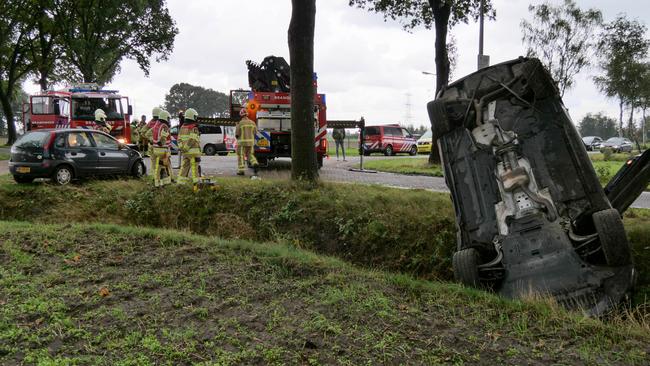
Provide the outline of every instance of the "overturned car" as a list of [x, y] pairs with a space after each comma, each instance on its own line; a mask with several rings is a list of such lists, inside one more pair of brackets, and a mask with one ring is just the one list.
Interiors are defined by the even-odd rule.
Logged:
[[612, 207], [600, 184], [582, 142], [563, 104], [551, 76], [537, 59], [520, 58], [480, 70], [449, 85], [428, 106], [434, 140], [438, 140], [447, 184], [452, 194], [458, 230], [458, 246], [453, 258], [454, 273], [457, 280], [467, 285], [493, 289], [506, 297], [551, 296], [568, 308], [581, 309], [592, 315], [600, 315], [625, 298], [632, 289], [635, 275], [630, 248], [619, 212]]

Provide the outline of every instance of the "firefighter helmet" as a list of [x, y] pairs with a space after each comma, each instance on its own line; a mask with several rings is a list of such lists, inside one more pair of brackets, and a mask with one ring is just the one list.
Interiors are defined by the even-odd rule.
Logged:
[[187, 120], [196, 121], [197, 115], [198, 117], [198, 113], [195, 109], [191, 108], [189, 108], [185, 111], [184, 116], [184, 118]]
[[94, 113], [95, 117], [95, 121], [100, 121], [105, 122], [107, 117], [107, 116], [103, 110], [101, 109], [96, 109]]
[[152, 111], [152, 117], [153, 119], [157, 119], [159, 117], [162, 110], [162, 109], [158, 107], [154, 107]]
[[171, 117], [170, 113], [165, 110], [161, 110], [159, 114], [158, 119], [163, 120], [161, 121], [169, 122], [170, 117]]

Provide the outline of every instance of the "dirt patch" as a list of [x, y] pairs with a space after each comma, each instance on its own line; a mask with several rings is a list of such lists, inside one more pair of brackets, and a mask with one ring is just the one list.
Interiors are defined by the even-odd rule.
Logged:
[[85, 364], [355, 364], [454, 364], [643, 363], [650, 348], [647, 336], [628, 329], [614, 329], [592, 320], [578, 320], [559, 310], [504, 302], [485, 294], [462, 290], [455, 286], [418, 282], [406, 277], [358, 270], [334, 260], [282, 246], [218, 241], [175, 233], [101, 227], [30, 226], [0, 223], [0, 364], [14, 364], [52, 361]]

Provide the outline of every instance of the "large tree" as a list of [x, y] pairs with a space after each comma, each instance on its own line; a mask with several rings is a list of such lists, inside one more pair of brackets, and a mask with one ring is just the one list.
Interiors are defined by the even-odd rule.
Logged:
[[61, 45], [61, 29], [60, 25], [56, 24], [55, 17], [58, 1], [56, 0], [32, 0], [33, 9], [32, 13], [35, 21], [33, 32], [35, 40], [30, 50], [30, 60], [34, 65], [36, 79], [42, 90], [47, 90], [51, 82], [58, 80], [59, 73], [56, 72], [61, 68], [62, 60], [60, 56], [63, 52]]
[[191, 107], [197, 110], [201, 116], [211, 117], [216, 116], [222, 117], [229, 111], [229, 97], [225, 94], [212, 89], [199, 86], [195, 86], [187, 83], [178, 83], [173, 85], [165, 96], [165, 109], [172, 113], [179, 110], [184, 110]]
[[623, 113], [625, 105], [631, 105], [631, 117], [640, 88], [638, 86], [639, 70], [643, 68], [639, 64], [640, 60], [644, 60], [647, 56], [650, 41], [646, 37], [646, 26], [635, 20], [630, 20], [621, 15], [611, 22], [606, 24], [600, 37], [598, 48], [600, 59], [601, 75], [595, 77], [594, 80], [601, 91], [608, 97], [617, 99], [619, 106], [619, 135], [623, 135]]
[[578, 129], [582, 137], [583, 136], [598, 136], [606, 139], [617, 134], [616, 124], [616, 120], [608, 116], [601, 112], [600, 112], [596, 114], [589, 113], [579, 122]]
[[175, 37], [178, 31], [163, 0], [60, 0], [56, 9], [55, 19], [62, 32], [63, 61], [74, 72], [67, 75], [67, 79], [98, 83], [102, 85], [111, 81], [114, 75], [119, 71], [121, 62], [124, 58], [135, 60], [146, 75], [148, 75], [152, 57], [156, 62], [166, 60], [172, 49]]
[[564, 0], [563, 4], [556, 6], [549, 3], [543, 3], [539, 5], [530, 5], [528, 9], [533, 16], [531, 21], [522, 20], [521, 27], [524, 35], [522, 39], [528, 48], [527, 52], [529, 56], [539, 58], [550, 71], [558, 86], [562, 97], [566, 89], [570, 89], [574, 85], [575, 77], [584, 67], [589, 66], [596, 46], [596, 36], [599, 28], [602, 23], [602, 13], [596, 9], [581, 10], [573, 0]]
[[292, 179], [310, 182], [315, 182], [318, 177], [318, 169], [314, 144], [315, 135], [314, 126], [314, 109], [315, 89], [313, 81], [314, 41], [316, 4], [316, 0], [292, 0], [292, 14], [288, 32], [288, 41], [290, 57], [291, 122], [292, 132], [291, 136], [292, 156]]
[[[482, 12], [492, 19], [496, 16], [490, 0], [485, 0], [484, 8], [480, 9], [481, 0], [356, 0], [349, 0], [349, 5], [354, 6], [383, 14], [385, 19], [400, 20], [407, 31], [422, 26], [427, 29], [435, 28], [435, 53], [436, 75], [436, 95], [449, 81], [451, 67], [449, 58], [448, 41], [448, 32], [449, 28], [459, 23], [467, 23], [472, 19], [476, 20]], [[429, 160], [431, 162], [439, 162], [438, 150], [433, 148]]]
[[12, 144], [16, 138], [16, 130], [14, 122], [15, 109], [14, 104], [17, 93], [24, 78], [34, 70], [34, 65], [28, 58], [30, 50], [33, 46], [35, 40], [33, 34], [36, 19], [32, 15], [32, 9], [33, 1], [29, 0], [0, 1], [0, 102], [7, 126], [8, 144]]

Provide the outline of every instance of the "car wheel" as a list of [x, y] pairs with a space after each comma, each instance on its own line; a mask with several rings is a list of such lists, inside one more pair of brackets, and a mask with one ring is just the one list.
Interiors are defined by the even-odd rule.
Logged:
[[480, 281], [478, 269], [480, 258], [478, 251], [474, 248], [467, 248], [454, 253], [452, 260], [454, 275], [456, 281], [464, 285], [477, 288], [480, 287]]
[[213, 145], [206, 145], [204, 148], [204, 153], [207, 155], [211, 156], [215, 155], [217, 151], [215, 146]]
[[25, 176], [14, 175], [13, 178], [17, 183], [24, 184], [31, 183], [33, 182], [35, 178], [31, 177]]
[[385, 156], [392, 156], [393, 154], [393, 149], [391, 145], [388, 145], [385, 150], [384, 152]]
[[221, 156], [227, 156], [228, 154], [228, 152], [218, 152], [218, 155]]
[[414, 145], [413, 145], [410, 150], [409, 155], [414, 156], [417, 154], [417, 147]]
[[631, 264], [632, 260], [630, 248], [620, 214], [616, 209], [606, 209], [608, 210], [599, 211], [593, 214], [592, 219], [601, 244], [601, 248], [607, 264], [611, 266], [621, 266]]
[[65, 185], [69, 184], [72, 180], [74, 176], [73, 170], [70, 166], [66, 165], [61, 165], [56, 168], [53, 174], [52, 179], [56, 184], [61, 185]]
[[139, 178], [137, 179], [144, 177], [146, 174], [146, 168], [143, 162], [140, 160], [135, 163], [132, 168], [131, 175], [135, 178]]

